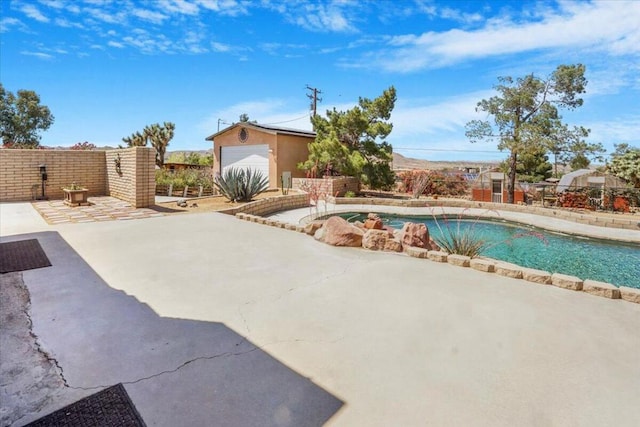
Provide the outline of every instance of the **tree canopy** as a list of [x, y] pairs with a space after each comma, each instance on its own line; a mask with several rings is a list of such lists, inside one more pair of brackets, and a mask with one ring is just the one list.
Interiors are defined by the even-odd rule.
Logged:
[[[476, 110], [486, 112], [492, 120], [474, 120], [468, 123], [466, 134], [472, 143], [489, 138], [497, 138], [499, 150], [509, 150], [507, 191], [509, 203], [513, 203], [518, 162], [520, 153], [535, 152], [536, 147], [548, 147], [551, 142], [562, 141], [562, 136], [575, 135], [576, 130], [570, 130], [563, 124], [559, 109], [574, 109], [582, 105], [584, 101], [578, 96], [585, 92], [587, 81], [584, 76], [585, 66], [581, 64], [575, 65], [561, 65], [549, 76], [543, 79], [532, 74], [515, 79], [511, 77], [498, 77], [499, 84], [494, 87], [498, 95], [479, 101]], [[580, 132], [585, 131], [588, 135], [588, 130], [580, 127]]]
[[517, 179], [523, 182], [539, 182], [551, 177], [553, 166], [548, 161], [548, 157], [544, 148], [540, 147], [535, 147], [530, 150], [521, 153], [519, 159], [517, 166]]
[[636, 147], [632, 147], [625, 143], [615, 145], [615, 151], [612, 155], [612, 161], [607, 166], [607, 170], [611, 173], [629, 182], [636, 188], [640, 188], [640, 148]]
[[213, 153], [202, 154], [198, 152], [192, 151], [190, 152], [175, 152], [171, 153], [166, 161], [168, 163], [178, 163], [192, 165], [213, 166]]
[[388, 189], [394, 184], [394, 175], [391, 169], [392, 153], [392, 146], [385, 140], [392, 130], [393, 126], [389, 120], [396, 101], [396, 90], [392, 85], [376, 99], [360, 98], [357, 106], [347, 111], [328, 110], [325, 117], [318, 115], [311, 118], [316, 135], [315, 141], [309, 144], [309, 159], [298, 167], [318, 177], [326, 175], [345, 175], [358, 177], [365, 184], [375, 189]]
[[128, 147], [139, 146], [146, 146], [149, 141], [152, 147], [156, 150], [156, 165], [160, 167], [164, 166], [164, 160], [166, 149], [174, 135], [175, 128], [175, 124], [168, 122], [164, 122], [162, 126], [158, 123], [146, 126], [142, 132], [137, 131], [130, 136], [122, 139], [127, 145]]
[[54, 117], [51, 113], [48, 107], [40, 104], [40, 97], [36, 92], [29, 90], [18, 90], [17, 96], [10, 92], [6, 91], [0, 82], [0, 134], [3, 145], [8, 147], [31, 148], [39, 147], [40, 141], [39, 131], [45, 131], [54, 123]]

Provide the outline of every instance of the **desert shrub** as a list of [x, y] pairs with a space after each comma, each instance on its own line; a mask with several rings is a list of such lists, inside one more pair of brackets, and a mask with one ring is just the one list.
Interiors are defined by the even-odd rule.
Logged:
[[461, 227], [462, 223], [459, 218], [453, 226], [450, 220], [445, 217], [443, 221], [445, 226], [441, 226], [441, 222], [436, 219], [436, 223], [441, 235], [433, 237], [436, 243], [447, 253], [452, 254], [468, 256], [474, 258], [480, 255], [487, 247], [487, 243], [479, 234], [475, 228], [475, 221], [471, 226]]
[[[420, 195], [437, 194], [445, 196], [462, 196], [468, 193], [469, 186], [467, 181], [462, 176], [455, 174], [445, 174], [439, 171], [417, 170], [398, 172], [398, 177], [400, 182], [399, 187], [408, 193], [412, 193], [415, 198], [419, 197]], [[420, 193], [420, 188], [413, 188], [418, 186], [424, 187]]]
[[263, 175], [260, 171], [249, 169], [243, 169], [229, 168], [221, 176], [216, 179], [215, 186], [220, 192], [224, 196], [229, 200], [233, 202], [238, 202], [251, 201], [253, 197], [267, 190], [269, 186], [268, 178]]
[[176, 171], [172, 171], [164, 169], [156, 170], [156, 185], [172, 185], [176, 188], [182, 188], [186, 186], [191, 187], [197, 187], [201, 186], [205, 189], [211, 189], [213, 186], [213, 180], [211, 170], [209, 169], [202, 170], [198, 169], [189, 169]]
[[510, 245], [517, 239], [531, 237], [541, 240], [546, 244], [548, 243], [542, 234], [536, 231], [531, 230], [515, 233], [505, 240], [489, 242], [485, 237], [481, 231], [476, 228], [477, 224], [482, 221], [481, 217], [477, 216], [470, 221], [465, 219], [465, 210], [454, 219], [450, 219], [444, 214], [439, 219], [434, 210], [432, 214], [439, 232], [431, 234], [434, 241], [440, 246], [442, 250], [450, 254], [462, 255], [474, 258], [482, 255], [485, 251], [498, 245]]

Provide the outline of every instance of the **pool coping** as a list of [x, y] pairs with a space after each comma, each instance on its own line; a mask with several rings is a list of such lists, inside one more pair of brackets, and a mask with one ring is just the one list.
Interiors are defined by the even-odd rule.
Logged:
[[[236, 218], [298, 232], [305, 232], [305, 225], [318, 218], [346, 212], [365, 212], [388, 213], [411, 216], [463, 215], [469, 217], [483, 219], [502, 220], [535, 227], [556, 233], [635, 244], [640, 243], [640, 230], [629, 229], [635, 220], [625, 219], [627, 226], [623, 226], [620, 221], [613, 226], [615, 218], [602, 219], [595, 214], [589, 214], [591, 223], [583, 221], [584, 214], [572, 212], [561, 212], [560, 216], [554, 209], [550, 215], [546, 208], [504, 204], [471, 202], [464, 200], [431, 200], [423, 199], [401, 200], [373, 198], [339, 198], [333, 197], [326, 201], [319, 201], [318, 205], [278, 212], [267, 217], [241, 212], [235, 213]], [[536, 283], [548, 284], [567, 289], [589, 293], [593, 295], [614, 299], [621, 299], [640, 304], [640, 289], [617, 285], [534, 269], [484, 257], [464, 260], [444, 252], [429, 255], [429, 251], [421, 252], [420, 248], [406, 247], [402, 252], [412, 257], [431, 259], [438, 262], [445, 262], [490, 273], [496, 273]], [[481, 267], [478, 260], [485, 260]], [[362, 204], [363, 199], [368, 203]]]
[[[559, 273], [553, 273], [520, 266], [503, 261], [485, 257], [473, 258], [410, 246], [403, 248], [403, 253], [411, 257], [429, 260], [435, 262], [447, 263], [454, 266], [473, 269], [480, 272], [496, 274], [517, 279], [521, 279], [534, 284], [549, 285], [565, 289], [584, 292], [596, 296], [612, 299], [617, 299], [634, 303], [640, 304], [640, 289], [610, 284], [589, 279], [584, 279]], [[234, 216], [238, 219], [292, 231], [309, 234], [306, 229], [305, 225], [244, 213], [238, 213]]]

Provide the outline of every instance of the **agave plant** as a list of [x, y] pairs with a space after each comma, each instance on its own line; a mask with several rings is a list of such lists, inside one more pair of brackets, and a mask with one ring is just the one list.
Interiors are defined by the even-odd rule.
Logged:
[[251, 201], [253, 197], [267, 190], [269, 185], [268, 179], [259, 170], [230, 168], [224, 171], [223, 175], [217, 178], [214, 184], [221, 194], [229, 200], [233, 202], [244, 202]]
[[459, 220], [457, 226], [453, 227], [448, 225], [443, 229], [438, 225], [442, 234], [441, 236], [433, 236], [436, 243], [446, 252], [450, 254], [465, 255], [474, 258], [480, 255], [483, 251], [487, 249], [487, 242], [476, 233], [473, 226], [468, 227], [461, 229]]
[[444, 226], [441, 225], [434, 213], [433, 215], [439, 234], [433, 236], [434, 241], [446, 252], [450, 254], [464, 255], [473, 258], [477, 257], [490, 246], [480, 233], [477, 231], [475, 226], [479, 219], [465, 226], [462, 221], [462, 214], [457, 219], [454, 226], [446, 214], [443, 218]]

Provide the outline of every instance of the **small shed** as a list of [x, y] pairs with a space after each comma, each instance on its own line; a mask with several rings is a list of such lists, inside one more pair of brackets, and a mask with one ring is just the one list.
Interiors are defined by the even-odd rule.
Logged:
[[558, 193], [566, 191], [573, 191], [583, 189], [601, 189], [624, 188], [628, 186], [625, 181], [613, 175], [601, 172], [591, 169], [580, 169], [564, 175], [560, 180], [556, 189]]
[[[506, 174], [495, 169], [481, 172], [472, 184], [472, 200], [477, 201], [499, 203], [504, 203], [508, 200], [507, 185], [508, 178]], [[524, 202], [524, 192], [520, 184], [516, 181], [514, 196], [514, 203]]]
[[213, 170], [215, 174], [222, 174], [227, 168], [249, 168], [260, 171], [269, 178], [269, 188], [280, 188], [280, 180], [284, 172], [290, 172], [292, 177], [305, 177], [305, 173], [297, 168], [297, 164], [308, 159], [308, 144], [315, 141], [315, 132], [248, 122], [240, 122], [218, 132], [205, 139], [213, 142], [214, 160]]

